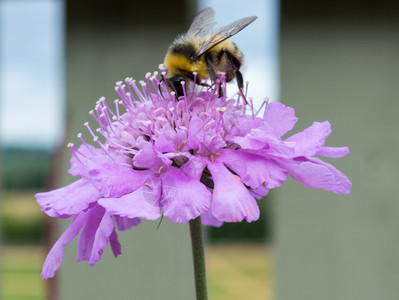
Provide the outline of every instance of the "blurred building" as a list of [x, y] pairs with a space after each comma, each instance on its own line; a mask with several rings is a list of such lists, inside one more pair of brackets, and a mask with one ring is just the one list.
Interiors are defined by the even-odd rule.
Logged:
[[[118, 97], [112, 84], [127, 77], [144, 78], [146, 72], [157, 70], [159, 63], [163, 62], [164, 55], [169, 44], [178, 32], [184, 31], [195, 12], [194, 3], [182, 0], [174, 1], [172, 6], [171, 2], [157, 1], [138, 1], [119, 0], [115, 1], [66, 1], [66, 78], [68, 129], [68, 141], [77, 142], [76, 134], [84, 129], [83, 123], [91, 118], [88, 113], [94, 106], [97, 99], [102, 96], [112, 101]], [[190, 299], [194, 297], [194, 283], [192, 275], [192, 260], [188, 226], [180, 226], [164, 219], [158, 230], [156, 222], [144, 222], [135, 229], [119, 234], [122, 246], [122, 255], [115, 259], [107, 248], [101, 261], [92, 269], [84, 262], [76, 263], [76, 241], [67, 247], [64, 262], [59, 272], [61, 299]], [[63, 175], [68, 167], [65, 164]]]
[[333, 132], [327, 141], [328, 145], [349, 146], [351, 151], [347, 157], [330, 161], [348, 176], [353, 184], [352, 193], [348, 196], [333, 195], [327, 192], [311, 190], [293, 181], [286, 183], [276, 194], [277, 296], [279, 300], [342, 299], [397, 299], [399, 294], [399, 186], [397, 182], [399, 175], [399, 149], [398, 128], [399, 94], [398, 90], [399, 74], [399, 8], [396, 1], [321, 1], [304, 0], [300, 1], [281, 1], [281, 101], [295, 108], [299, 120], [296, 129], [301, 130], [315, 121], [330, 120]]

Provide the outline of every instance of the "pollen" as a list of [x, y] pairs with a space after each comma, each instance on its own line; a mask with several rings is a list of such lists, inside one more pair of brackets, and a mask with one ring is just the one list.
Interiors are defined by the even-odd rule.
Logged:
[[152, 185], [148, 183], [144, 183], [144, 185], [151, 189], [153, 189]]
[[241, 183], [241, 178], [239, 176], [235, 175], [233, 177], [234, 182], [235, 181]]
[[159, 168], [157, 173], [160, 174], [165, 170], [165, 166], [160, 166], [160, 168]]
[[187, 140], [183, 140], [180, 147], [179, 152], [182, 152], [184, 148], [186, 141]]

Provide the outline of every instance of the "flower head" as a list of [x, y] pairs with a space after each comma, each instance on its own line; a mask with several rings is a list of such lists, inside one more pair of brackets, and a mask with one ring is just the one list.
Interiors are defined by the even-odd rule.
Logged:
[[316, 122], [307, 129], [283, 140], [282, 136], [292, 129], [297, 120], [293, 109], [279, 103], [264, 103], [265, 109], [262, 115], [240, 96], [235, 99], [220, 97], [219, 88], [225, 93], [225, 80], [223, 74], [218, 78], [220, 83], [209, 87], [190, 85], [185, 90], [186, 94], [178, 100], [169, 91], [164, 81], [159, 81], [156, 74], [147, 74], [146, 80], [138, 84], [130, 78], [116, 84], [116, 91], [119, 97], [113, 110], [102, 97], [90, 113], [99, 126], [94, 131], [89, 123], [84, 123], [97, 147], [87, 144], [81, 133], [78, 136], [82, 143], [78, 148], [69, 144], [72, 153], [70, 175], [81, 177], [76, 182], [54, 191], [36, 194], [36, 198], [43, 211], [52, 217], [72, 218], [71, 224], [51, 250], [43, 267], [42, 278], [52, 277], [61, 263], [65, 246], [81, 231], [78, 242], [78, 260], [86, 260], [93, 266], [100, 258], [104, 247], [109, 243], [115, 256], [121, 253], [115, 228], [125, 230], [140, 224], [140, 219], [153, 220], [163, 216], [176, 223], [185, 223], [201, 215], [204, 225], [219, 226], [224, 222], [256, 221], [260, 216], [257, 201], [267, 194], [268, 190], [280, 186], [286, 179], [288, 174], [308, 187], [323, 189], [339, 194], [350, 193], [351, 184], [347, 177], [331, 165], [322, 161], [318, 156], [339, 157], [346, 155], [349, 151], [347, 147], [334, 148], [322, 146], [331, 131], [329, 122]]

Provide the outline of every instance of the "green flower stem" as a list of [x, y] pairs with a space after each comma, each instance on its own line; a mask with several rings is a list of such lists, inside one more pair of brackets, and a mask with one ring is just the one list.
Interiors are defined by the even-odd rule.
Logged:
[[192, 246], [193, 259], [194, 269], [194, 273], [196, 292], [196, 300], [208, 300], [207, 292], [206, 273], [206, 269], [204, 249], [204, 243], [202, 231], [202, 225], [200, 216], [189, 222], [190, 227], [190, 231]]

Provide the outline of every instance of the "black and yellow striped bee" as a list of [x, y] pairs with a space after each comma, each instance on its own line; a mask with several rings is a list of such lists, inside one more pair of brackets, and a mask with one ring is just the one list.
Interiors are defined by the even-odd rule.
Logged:
[[212, 83], [216, 81], [218, 72], [224, 72], [228, 83], [236, 77], [238, 87], [242, 94], [243, 84], [243, 78], [240, 69], [243, 63], [243, 54], [236, 45], [229, 38], [236, 34], [255, 20], [257, 16], [244, 17], [228, 25], [214, 30], [213, 28], [216, 23], [214, 20], [214, 10], [209, 7], [198, 13], [187, 32], [177, 37], [170, 46], [164, 60], [164, 64], [166, 68], [166, 79], [171, 90], [176, 93], [177, 98], [183, 95], [183, 88], [180, 82], [189, 80], [194, 81], [199, 84], [204, 80], [211, 79]]

